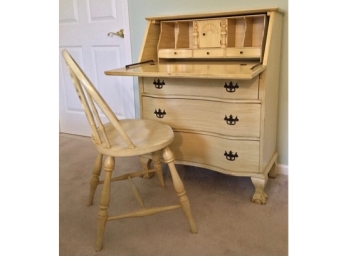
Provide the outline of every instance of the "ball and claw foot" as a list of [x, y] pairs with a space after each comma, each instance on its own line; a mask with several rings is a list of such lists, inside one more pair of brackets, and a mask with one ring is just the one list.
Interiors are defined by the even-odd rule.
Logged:
[[262, 204], [262, 205], [266, 204], [267, 200], [267, 195], [264, 191], [264, 189], [268, 179], [268, 177], [267, 175], [263, 177], [265, 178], [255, 177], [251, 177], [251, 180], [255, 187], [255, 192], [252, 198], [252, 202], [258, 204]]
[[255, 193], [252, 198], [252, 202], [258, 204], [262, 204], [262, 205], [266, 204], [267, 200], [267, 194], [264, 192], [255, 192]]

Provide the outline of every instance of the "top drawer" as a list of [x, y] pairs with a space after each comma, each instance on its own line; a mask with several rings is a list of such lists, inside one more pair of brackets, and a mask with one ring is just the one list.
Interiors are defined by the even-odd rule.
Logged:
[[259, 78], [257, 77], [250, 80], [205, 79], [170, 78], [157, 78], [143, 77], [143, 92], [148, 94], [161, 95], [189, 96], [210, 97], [224, 99], [239, 99], [258, 100], [258, 92]]

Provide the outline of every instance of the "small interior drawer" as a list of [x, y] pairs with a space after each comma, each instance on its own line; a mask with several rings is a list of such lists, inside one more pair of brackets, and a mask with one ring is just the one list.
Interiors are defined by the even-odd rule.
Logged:
[[158, 52], [158, 57], [161, 58], [188, 58], [192, 57], [192, 50], [188, 49], [160, 49]]
[[226, 51], [226, 57], [230, 57], [247, 58], [260, 58], [261, 56], [261, 51], [260, 47], [237, 47], [233, 48], [227, 48]]
[[221, 57], [225, 57], [225, 49], [212, 49], [209, 48], [205, 49], [198, 49], [193, 50], [193, 57], [196, 58], [212, 58]]

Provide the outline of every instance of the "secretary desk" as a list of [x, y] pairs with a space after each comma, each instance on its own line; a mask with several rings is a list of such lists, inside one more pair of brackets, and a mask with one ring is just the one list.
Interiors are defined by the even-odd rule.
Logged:
[[255, 189], [251, 202], [262, 204], [267, 203], [267, 195], [264, 190], [268, 177], [275, 177], [277, 156], [276, 143], [278, 100], [282, 23], [283, 12], [277, 8], [263, 8], [265, 9], [235, 10], [213, 13], [206, 13], [146, 18], [147, 27], [138, 63], [131, 64], [121, 68], [105, 71], [105, 75], [118, 76], [138, 76], [140, 111], [141, 118], [158, 120], [171, 126], [175, 133], [175, 140], [170, 146], [174, 153], [177, 163], [205, 168], [228, 175], [250, 177]]

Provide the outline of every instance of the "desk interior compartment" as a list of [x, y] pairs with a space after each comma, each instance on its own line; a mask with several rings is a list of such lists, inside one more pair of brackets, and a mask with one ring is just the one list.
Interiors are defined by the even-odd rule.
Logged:
[[192, 21], [169, 21], [167, 22], [161, 22], [161, 29], [160, 36], [158, 44], [158, 58], [188, 58], [192, 57]]
[[227, 31], [227, 46], [226, 55], [227, 57], [250, 58], [262, 58], [262, 53], [265, 42], [265, 35], [267, 19], [266, 20], [266, 15], [249, 15], [251, 16], [235, 17], [231, 17], [227, 19], [228, 28]]
[[[183, 20], [161, 21], [160, 24], [161, 27], [158, 45], [158, 58], [238, 58], [262, 59], [262, 55], [265, 42], [267, 26], [268, 20], [266, 14], [258, 14], [256, 15], [236, 16], [224, 17], [217, 19], [199, 19]], [[180, 55], [178, 51], [172, 52], [168, 49], [173, 50], [180, 50]]]

